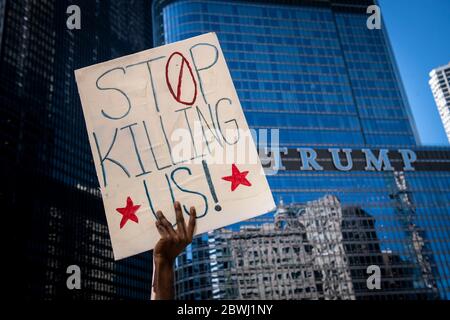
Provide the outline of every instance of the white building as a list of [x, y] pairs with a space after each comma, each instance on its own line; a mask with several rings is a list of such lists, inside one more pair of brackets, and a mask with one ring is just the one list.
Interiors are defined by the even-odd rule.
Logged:
[[429, 83], [433, 93], [439, 112], [441, 118], [449, 141], [450, 143], [450, 61], [447, 65], [436, 68], [431, 71], [430, 74], [431, 79], [430, 79]]
[[232, 278], [235, 279], [238, 293], [238, 299], [260, 299], [291, 300], [308, 299], [315, 300], [320, 298], [316, 288], [316, 281], [314, 271], [314, 258], [311, 251], [304, 228], [298, 224], [298, 229], [287, 226], [282, 229], [272, 224], [266, 224], [262, 226], [251, 226], [241, 228], [240, 232], [236, 232], [231, 239], [230, 244], [232, 259], [234, 263], [232, 270]]
[[345, 299], [349, 299], [354, 300], [355, 298], [350, 269], [345, 250], [342, 232], [342, 210], [341, 205], [336, 196], [328, 195], [318, 200], [308, 202], [304, 213], [299, 218], [300, 223], [305, 227], [308, 238], [313, 248], [312, 250], [316, 269], [321, 272], [323, 296], [326, 300]]
[[220, 266], [229, 262], [229, 268], [218, 268], [212, 272], [213, 290], [218, 293], [218, 298], [237, 299], [274, 299], [278, 300], [319, 299], [355, 299], [350, 271], [345, 251], [341, 228], [342, 220], [342, 211], [340, 201], [335, 196], [326, 196], [318, 200], [309, 202], [305, 205], [293, 205], [285, 207], [281, 202], [274, 217], [274, 222], [261, 225], [242, 225], [240, 230], [231, 232], [224, 229], [214, 232], [215, 244], [214, 248], [217, 259], [211, 265]]

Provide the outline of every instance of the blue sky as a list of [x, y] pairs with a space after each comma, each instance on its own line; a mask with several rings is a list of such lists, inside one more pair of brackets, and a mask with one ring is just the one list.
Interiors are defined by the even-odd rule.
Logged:
[[427, 145], [449, 145], [428, 83], [430, 70], [436, 67], [447, 64], [450, 60], [450, 0], [378, 0], [381, 11], [391, 42], [405, 88], [414, 116], [422, 144]]

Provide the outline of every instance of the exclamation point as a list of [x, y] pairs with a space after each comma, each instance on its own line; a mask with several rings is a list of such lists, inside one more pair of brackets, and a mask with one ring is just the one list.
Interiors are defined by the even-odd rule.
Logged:
[[212, 197], [216, 205], [214, 207], [216, 211], [221, 211], [222, 209], [222, 207], [218, 204], [218, 200], [216, 192], [213, 184], [208, 166], [205, 160], [202, 160], [202, 163], [205, 174], [208, 184]]

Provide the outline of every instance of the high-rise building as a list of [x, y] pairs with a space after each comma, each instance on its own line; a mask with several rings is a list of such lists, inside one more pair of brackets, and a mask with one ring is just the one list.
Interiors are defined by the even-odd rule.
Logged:
[[238, 294], [236, 298], [241, 299], [319, 299], [319, 293], [317, 292], [312, 247], [307, 240], [305, 228], [293, 218], [284, 217], [277, 220], [286, 222], [282, 225], [278, 224], [264, 224], [260, 226], [243, 226], [239, 232], [235, 232], [228, 243], [231, 253], [231, 276], [235, 283]]
[[353, 285], [351, 279], [350, 267], [345, 252], [342, 229], [342, 209], [339, 200], [334, 196], [327, 195], [321, 199], [308, 202], [305, 211], [299, 218], [300, 223], [305, 226], [307, 237], [311, 243], [316, 269], [320, 271], [321, 277], [321, 291], [325, 299], [355, 299]]
[[[9, 276], [14, 281], [13, 288], [18, 297], [45, 299], [67, 298], [76, 299], [148, 298], [150, 294], [152, 256], [148, 253], [124, 261], [114, 262], [101, 199], [74, 76], [75, 69], [152, 47], [151, 20], [151, 2], [142, 0], [122, 1], [62, 1], [0, 0], [0, 126], [1, 197], [8, 226], [20, 225], [10, 239], [14, 245], [10, 247], [11, 272]], [[66, 283], [68, 277], [67, 268], [76, 264], [81, 270], [81, 290], [69, 290]], [[66, 8], [75, 4], [80, 8], [81, 29], [67, 29], [66, 20], [75, 12]]]
[[[436, 298], [436, 289], [433, 285], [419, 294], [414, 292], [414, 282], [418, 279], [415, 274], [420, 273], [421, 265], [405, 261], [390, 251], [382, 251], [375, 227], [376, 220], [359, 207], [342, 207], [340, 201], [334, 196], [328, 196], [303, 204], [279, 205], [271, 222], [241, 226], [239, 230], [229, 230], [225, 228], [208, 233], [209, 246], [196, 246], [196, 255], [189, 258], [183, 253], [177, 269], [177, 278], [176, 289], [181, 299], [191, 299], [211, 296], [217, 299], [285, 299], [289, 300], [306, 299], [334, 300], [339, 299], [383, 299]], [[190, 259], [200, 261], [200, 266], [208, 264], [212, 268], [199, 270], [205, 279], [201, 286], [193, 287], [191, 281], [199, 280], [193, 273], [185, 274], [192, 265], [185, 262]], [[370, 290], [367, 286], [367, 269], [374, 265], [380, 268], [380, 290]], [[418, 277], [424, 280], [430, 277]], [[424, 257], [421, 253], [416, 258]]]
[[[390, 251], [382, 251], [377, 234], [376, 225], [376, 220], [370, 215], [359, 207], [344, 207], [342, 210], [342, 220], [341, 225], [345, 255], [351, 275], [351, 282], [352, 282], [356, 299], [366, 300], [373, 299], [406, 299], [417, 298], [419, 299], [436, 298], [436, 290], [435, 286], [431, 287], [420, 294], [415, 293], [413, 284], [415, 275], [420, 271], [420, 264], [411, 265], [408, 261], [404, 261]], [[372, 290], [367, 286], [368, 274], [368, 269], [374, 265], [380, 267], [381, 274], [380, 285], [380, 290]], [[417, 257], [423, 256], [424, 252], [420, 252]], [[419, 278], [423, 280], [427, 278]]]
[[[354, 265], [360, 261], [372, 261], [386, 267], [383, 272], [390, 275], [393, 290], [383, 298], [450, 298], [449, 274], [450, 270], [450, 192], [449, 149], [420, 147], [415, 126], [390, 45], [385, 24], [379, 29], [367, 29], [367, 8], [375, 3], [371, 0], [340, 0], [254, 1], [156, 0], [153, 6], [154, 45], [161, 45], [209, 32], [216, 31], [250, 128], [256, 129], [278, 129], [280, 147], [289, 149], [286, 160], [298, 154], [297, 148], [312, 147], [317, 151], [320, 164], [329, 148], [353, 149], [353, 154], [363, 154], [356, 149], [413, 149], [423, 160], [420, 170], [365, 170], [364, 165], [358, 169], [343, 171], [330, 166], [320, 170], [305, 171], [298, 168], [282, 170], [267, 177], [275, 199], [282, 199], [287, 204], [312, 202], [327, 195], [338, 198], [343, 207], [358, 207], [376, 221], [373, 230], [379, 242], [376, 254], [372, 253], [374, 244], [369, 241], [362, 246], [370, 250], [346, 265], [343, 250], [360, 250], [350, 244], [312, 234], [308, 242], [317, 241], [316, 250], [325, 250], [324, 255], [341, 252], [342, 256], [322, 260], [325, 265], [339, 264], [346, 272], [327, 279], [341, 279], [342, 283], [326, 290], [359, 299], [378, 296], [363, 285], [361, 271], [368, 264]], [[206, 298], [236, 298], [234, 266], [227, 262], [227, 268], [218, 262], [232, 258], [232, 249], [224, 249], [225, 239], [212, 233], [201, 235], [201, 248], [194, 242], [177, 262], [177, 297]], [[273, 213], [226, 228], [232, 233], [246, 225], [261, 225], [273, 219]], [[248, 234], [260, 234], [258, 230], [248, 230]], [[360, 224], [369, 223], [367, 218], [361, 218]], [[371, 234], [351, 233], [357, 237]], [[226, 283], [224, 291], [219, 288], [221, 283]], [[325, 223], [324, 230], [330, 230]]]
[[450, 61], [447, 65], [443, 66], [433, 69], [430, 73], [430, 78], [429, 82], [440, 116], [442, 120], [447, 137], [450, 143]]
[[348, 1], [255, 1], [245, 2], [233, 1], [232, 5], [219, 1], [155, 1], [154, 6], [154, 40], [156, 46], [212, 31], [217, 32], [229, 68], [249, 125], [253, 128], [279, 128], [282, 145], [374, 145], [411, 146], [417, 143], [416, 129], [402, 87], [384, 30], [369, 30], [366, 26], [366, 9], [372, 0]]

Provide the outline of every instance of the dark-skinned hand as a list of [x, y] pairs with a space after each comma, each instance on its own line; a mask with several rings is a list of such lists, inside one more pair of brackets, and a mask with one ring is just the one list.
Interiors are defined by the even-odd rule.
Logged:
[[155, 266], [155, 279], [154, 286], [156, 299], [174, 299], [173, 284], [173, 264], [176, 258], [192, 241], [195, 230], [196, 220], [196, 211], [194, 207], [190, 207], [190, 217], [187, 227], [184, 219], [180, 203], [177, 200], [174, 205], [176, 216], [176, 230], [172, 225], [165, 217], [161, 211], [156, 212], [157, 217], [156, 226], [161, 238], [155, 246], [153, 254]]

